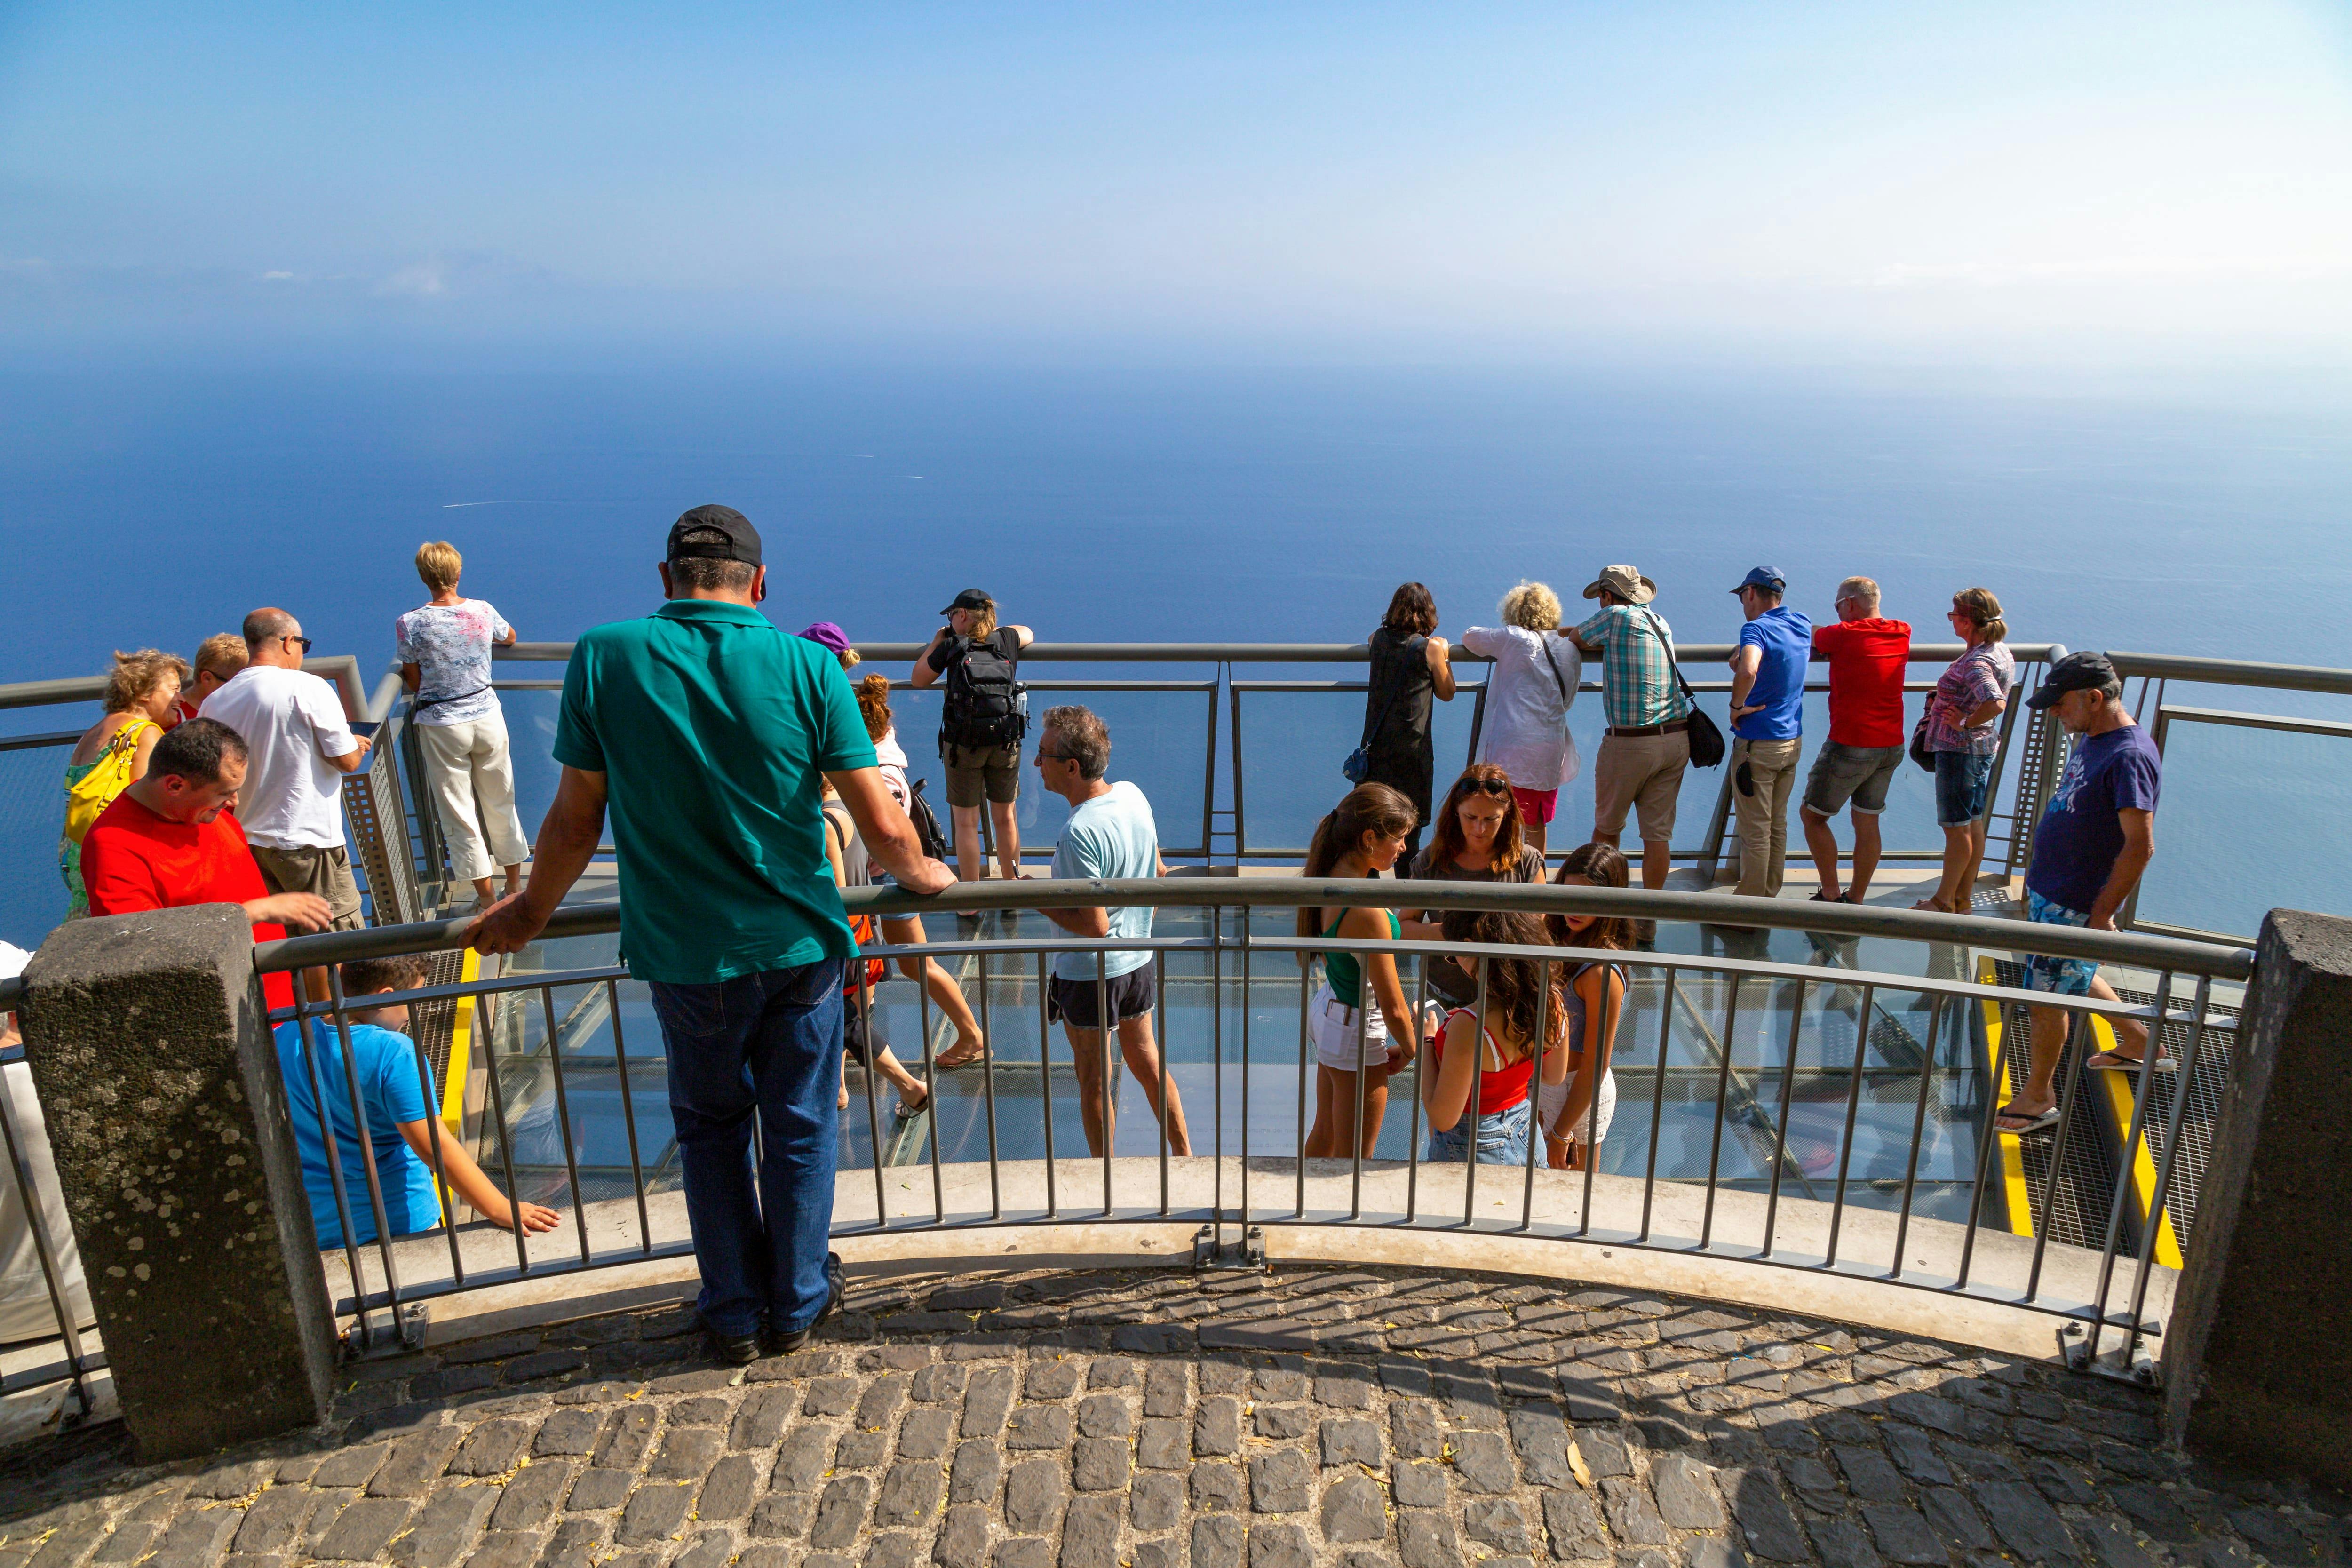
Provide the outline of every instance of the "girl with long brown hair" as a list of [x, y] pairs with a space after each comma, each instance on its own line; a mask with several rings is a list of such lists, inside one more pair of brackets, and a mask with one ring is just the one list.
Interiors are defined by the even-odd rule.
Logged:
[[[1373, 1153], [1387, 1104], [1389, 1076], [1407, 1062], [1421, 1034], [1391, 953], [1324, 952], [1324, 979], [1309, 1003], [1308, 1024], [1317, 1056], [1316, 1116], [1304, 1152], [1311, 1158]], [[1386, 784], [1369, 783], [1355, 787], [1318, 825], [1301, 873], [1307, 878], [1370, 879], [1395, 866], [1419, 820], [1410, 802]], [[1403, 930], [1395, 910], [1365, 907], [1301, 908], [1296, 920], [1301, 937], [1401, 941]]]
[[[1454, 783], [1433, 824], [1433, 837], [1412, 869], [1415, 879], [1535, 884], [1544, 880], [1546, 867], [1542, 852], [1525, 841], [1521, 803], [1509, 775], [1496, 763], [1471, 763]], [[1454, 959], [1424, 958], [1430, 988], [1450, 1005], [1465, 1005], [1475, 1001], [1475, 987], [1465, 967]], [[1405, 922], [1407, 936], [1433, 941], [1441, 932], [1436, 911], [1422, 910]]]
[[[1537, 1118], [1547, 1142], [1548, 1163], [1554, 1169], [1582, 1170], [1611, 1128], [1617, 1101], [1617, 1087], [1611, 1066], [1614, 1037], [1623, 1012], [1628, 979], [1621, 964], [1594, 960], [1573, 967], [1568, 979], [1566, 1073], [1558, 1084], [1547, 1082], [1538, 1093]], [[1619, 952], [1633, 946], [1633, 923], [1625, 918], [1556, 913], [1549, 918], [1554, 945], [1589, 947]], [[1631, 868], [1621, 851], [1605, 844], [1587, 843], [1570, 853], [1553, 880], [1558, 886], [1629, 887]]]
[[[1525, 1164], [1528, 1152], [1530, 1088], [1539, 1064], [1544, 1083], [1558, 1083], [1567, 1077], [1567, 1007], [1557, 964], [1544, 960], [1489, 957], [1484, 960], [1483, 1017], [1475, 1005], [1454, 1009], [1424, 1053], [1419, 1082], [1432, 1133], [1425, 1158], [1433, 1162]], [[1451, 910], [1442, 924], [1446, 942], [1543, 947], [1550, 935], [1544, 920], [1533, 914]]]

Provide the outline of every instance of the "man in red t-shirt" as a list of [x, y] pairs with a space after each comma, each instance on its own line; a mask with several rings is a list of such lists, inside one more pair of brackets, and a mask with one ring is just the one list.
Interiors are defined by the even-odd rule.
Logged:
[[[243, 907], [257, 942], [282, 938], [287, 925], [323, 931], [332, 916], [326, 900], [310, 892], [269, 893], [233, 811], [247, 766], [247, 748], [234, 730], [215, 721], [197, 718], [178, 725], [155, 744], [145, 776], [128, 786], [89, 827], [83, 845], [83, 874], [92, 917], [212, 903], [235, 903]], [[265, 1000], [272, 1009], [295, 1005], [290, 975], [276, 972], [264, 977]]]
[[[1821, 880], [1817, 901], [1862, 903], [1882, 852], [1879, 819], [1891, 784], [1905, 754], [1904, 689], [1912, 632], [1907, 623], [1879, 617], [1880, 590], [1873, 579], [1855, 575], [1840, 584], [1835, 603], [1841, 620], [1813, 629], [1812, 656], [1829, 660], [1830, 734], [1810, 773], [1799, 815]], [[1850, 891], [1841, 891], [1838, 846], [1829, 820], [1851, 800], [1854, 827], [1853, 874]]]

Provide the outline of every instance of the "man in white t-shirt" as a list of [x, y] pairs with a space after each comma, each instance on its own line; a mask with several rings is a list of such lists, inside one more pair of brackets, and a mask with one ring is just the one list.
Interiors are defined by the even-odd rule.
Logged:
[[362, 903], [349, 863], [340, 796], [342, 777], [364, 766], [372, 742], [352, 733], [333, 686], [301, 668], [310, 643], [295, 618], [280, 608], [266, 607], [249, 613], [242, 626], [249, 663], [205, 700], [201, 715], [226, 723], [246, 742], [250, 756], [237, 816], [265, 881], [274, 892], [310, 892], [325, 899], [332, 910], [332, 930], [359, 929]]
[[[1102, 720], [1082, 706], [1061, 706], [1045, 711], [1034, 762], [1046, 788], [1068, 802], [1072, 813], [1056, 846], [1053, 877], [1061, 880], [1140, 879], [1162, 875], [1153, 816], [1146, 797], [1134, 784], [1106, 779], [1111, 742]], [[1103, 1015], [1107, 1007], [1125, 1061], [1157, 1112], [1163, 1068], [1153, 1034], [1154, 953], [1141, 950], [1057, 953], [1047, 997], [1048, 1019], [1061, 1019], [1075, 1057], [1084, 1122], [1091, 1153], [1100, 1155], [1109, 1144], [1116, 1122], [1104, 1069]], [[1149, 939], [1153, 910], [1142, 907], [1043, 910], [1053, 923], [1081, 937]], [[1170, 1153], [1192, 1152], [1179, 1092], [1171, 1079], [1167, 1085], [1166, 1137]]]

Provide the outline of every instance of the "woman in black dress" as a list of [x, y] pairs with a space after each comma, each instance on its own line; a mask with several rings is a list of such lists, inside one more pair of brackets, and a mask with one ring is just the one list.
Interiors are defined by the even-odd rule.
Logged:
[[[1456, 689], [1447, 640], [1433, 635], [1439, 620], [1429, 589], [1416, 581], [1397, 588], [1382, 622], [1369, 637], [1370, 667], [1363, 744], [1370, 768], [1363, 782], [1384, 784], [1400, 792], [1415, 808], [1420, 825], [1430, 821], [1433, 784], [1433, 753], [1431, 736], [1431, 700], [1452, 700]], [[1416, 826], [1397, 865], [1397, 875], [1406, 875], [1420, 846], [1421, 827]]]

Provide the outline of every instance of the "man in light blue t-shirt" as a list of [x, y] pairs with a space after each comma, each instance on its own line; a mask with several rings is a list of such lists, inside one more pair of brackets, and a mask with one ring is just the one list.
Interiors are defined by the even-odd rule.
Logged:
[[[1075, 880], [1155, 878], [1163, 872], [1150, 802], [1134, 784], [1106, 779], [1111, 741], [1101, 719], [1082, 706], [1062, 706], [1045, 711], [1034, 760], [1045, 788], [1067, 801], [1072, 813], [1055, 848], [1055, 879]], [[1122, 1056], [1157, 1112], [1162, 1067], [1152, 1027], [1156, 965], [1150, 950], [1112, 950], [1056, 954], [1047, 998], [1048, 1017], [1062, 1020], [1075, 1057], [1089, 1152], [1102, 1154], [1115, 1128], [1114, 1096], [1107, 1093], [1103, 1034], [1105, 1011], [1118, 1033]], [[1151, 934], [1152, 909], [1140, 907], [1044, 910], [1051, 921], [1080, 937], [1146, 939]], [[1191, 1153], [1180, 1094], [1170, 1081], [1164, 1131], [1170, 1153]]]
[[1736, 589], [1746, 619], [1730, 662], [1734, 677], [1730, 703], [1733, 741], [1728, 760], [1734, 771], [1734, 799], [1741, 852], [1738, 894], [1774, 898], [1780, 891], [1786, 853], [1787, 811], [1798, 781], [1804, 679], [1812, 647], [1810, 619], [1781, 604], [1786, 582], [1776, 567], [1753, 567]]

